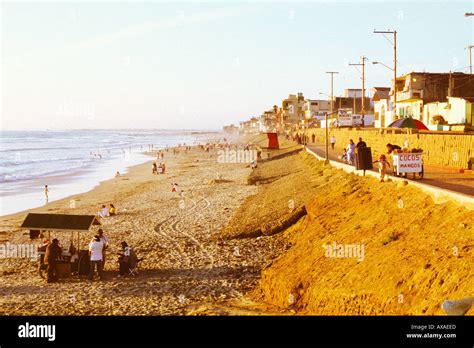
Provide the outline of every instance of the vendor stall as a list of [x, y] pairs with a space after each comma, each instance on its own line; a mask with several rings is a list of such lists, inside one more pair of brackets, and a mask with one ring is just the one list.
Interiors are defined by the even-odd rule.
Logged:
[[392, 154], [393, 160], [393, 171], [395, 175], [399, 176], [404, 175], [406, 178], [408, 173], [413, 173], [413, 177], [415, 180], [417, 173], [420, 179], [422, 179], [424, 174], [423, 161], [422, 157], [423, 153], [421, 152], [395, 152]]
[[[80, 275], [86, 275], [89, 270], [89, 258], [87, 249], [81, 249], [81, 242], [85, 241], [81, 237], [81, 232], [90, 233], [93, 226], [101, 225], [100, 221], [93, 215], [77, 215], [29, 213], [22, 224], [20, 228], [30, 230], [30, 238], [33, 239], [41, 237], [45, 239], [45, 243], [39, 249], [40, 260], [38, 269], [40, 277], [45, 278], [46, 266], [44, 263], [44, 257], [47, 245], [51, 242], [52, 234], [59, 239], [62, 249], [62, 254], [60, 260], [58, 260], [57, 269], [60, 277], [68, 277], [74, 273]], [[61, 238], [55, 236], [60, 234]], [[86, 240], [86, 247], [88, 244], [88, 240]], [[66, 238], [69, 233], [69, 239]]]

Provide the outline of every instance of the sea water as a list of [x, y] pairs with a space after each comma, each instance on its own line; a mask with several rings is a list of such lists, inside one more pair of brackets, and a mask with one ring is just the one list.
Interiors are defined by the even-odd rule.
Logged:
[[152, 148], [156, 151], [163, 148], [183, 144], [190, 145], [210, 141], [216, 133], [201, 131], [143, 130], [76, 130], [72, 131], [1, 131], [0, 143], [0, 215], [5, 215], [45, 205], [44, 184], [49, 186], [49, 202], [63, 198], [73, 194], [89, 191], [102, 181], [113, 178], [116, 172], [125, 173], [128, 167], [142, 163], [153, 158], [143, 153]]

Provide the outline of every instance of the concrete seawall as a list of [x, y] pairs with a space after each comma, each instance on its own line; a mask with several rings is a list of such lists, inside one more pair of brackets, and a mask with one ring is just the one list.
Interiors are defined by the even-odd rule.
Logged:
[[[474, 165], [474, 135], [468, 134], [436, 134], [424, 133], [402, 134], [395, 134], [391, 131], [376, 129], [368, 129], [364, 130], [354, 129], [341, 128], [337, 129], [330, 129], [328, 134], [336, 136], [336, 147], [340, 148], [345, 147], [351, 138], [357, 143], [359, 137], [362, 137], [365, 142], [372, 148], [372, 153], [376, 159], [381, 154], [386, 152], [386, 144], [390, 143], [399, 145], [403, 147], [405, 139], [408, 139], [410, 148], [422, 148], [424, 154], [423, 158], [426, 164], [445, 166], [456, 168], [468, 169]], [[307, 134], [310, 138], [313, 133], [316, 137], [316, 142], [324, 143], [325, 139], [325, 129], [317, 128], [307, 130]]]

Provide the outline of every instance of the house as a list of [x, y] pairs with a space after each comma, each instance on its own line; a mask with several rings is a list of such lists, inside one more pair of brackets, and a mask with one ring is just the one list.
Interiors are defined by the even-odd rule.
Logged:
[[235, 134], [239, 132], [239, 127], [238, 127], [233, 124], [226, 126], [223, 127], [223, 131], [230, 134]]
[[239, 124], [239, 133], [242, 134], [256, 133], [258, 132], [259, 124], [259, 119], [253, 116], [250, 120], [246, 121], [241, 121]]
[[302, 92], [297, 94], [298, 95], [290, 94], [288, 98], [282, 101], [282, 122], [285, 128], [298, 129], [302, 122], [304, 122], [304, 114], [303, 110], [305, 102]]
[[455, 128], [459, 130], [463, 130], [466, 128], [474, 128], [474, 97], [448, 97], [446, 102], [434, 102], [425, 104], [423, 112], [423, 123], [431, 130], [449, 130]]
[[362, 89], [353, 88], [349, 88], [344, 90], [343, 97], [348, 98], [362, 98]]
[[392, 106], [390, 102], [390, 87], [374, 87], [370, 90], [374, 93], [373, 94], [372, 98], [374, 110], [374, 128], [384, 128], [388, 126], [392, 121], [392, 111], [391, 113]]
[[[425, 104], [445, 101], [447, 97], [474, 97], [474, 75], [457, 72], [453, 73], [437, 73], [411, 72], [396, 79], [395, 87], [396, 105], [396, 118], [405, 117], [412, 117], [421, 121], [423, 120], [423, 108]], [[391, 90], [391, 101], [394, 102], [394, 94]]]
[[328, 100], [318, 100], [306, 99], [303, 107], [304, 117], [307, 123], [311, 125], [318, 125], [321, 120], [325, 118], [326, 113], [330, 112], [331, 106], [331, 102]]
[[258, 128], [259, 132], [272, 132], [276, 130], [276, 125], [274, 122], [274, 113], [273, 109], [271, 110], [265, 111], [259, 118], [259, 123]]

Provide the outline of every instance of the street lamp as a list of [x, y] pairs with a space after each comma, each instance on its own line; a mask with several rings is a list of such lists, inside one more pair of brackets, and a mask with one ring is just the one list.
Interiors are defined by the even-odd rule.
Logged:
[[392, 45], [393, 43], [394, 53], [394, 66], [392, 70], [394, 74], [393, 89], [394, 93], [394, 97], [393, 108], [395, 118], [396, 116], [396, 104], [397, 100], [396, 89], [397, 67], [397, 30], [393, 31], [389, 30], [385, 31], [379, 31], [375, 30], [372, 32], [380, 34], [393, 34], [394, 39]]
[[[329, 158], [328, 153], [329, 151], [328, 146], [329, 148], [328, 130], [329, 126], [328, 121], [328, 116], [326, 111], [325, 120], [326, 131], [325, 134], [325, 164], [329, 164]], [[338, 72], [332, 71], [326, 73], [331, 75], [331, 118], [332, 116], [334, 111], [333, 100], [334, 102], [333, 91], [333, 84], [334, 74], [338, 74]]]
[[375, 61], [373, 62], [372, 63], [372, 64], [377, 65], [381, 65], [387, 68], [392, 71], [394, 70], [394, 69], [383, 63], [381, 62]]

